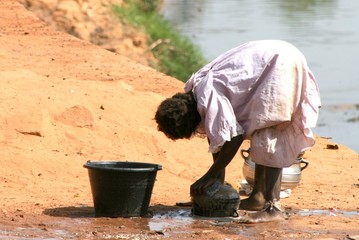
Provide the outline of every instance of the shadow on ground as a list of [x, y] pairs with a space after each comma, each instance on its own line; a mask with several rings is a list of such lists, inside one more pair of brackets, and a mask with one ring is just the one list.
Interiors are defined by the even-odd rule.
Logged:
[[79, 218], [91, 218], [95, 217], [94, 207], [86, 207], [88, 206], [80, 207], [70, 206], [68, 207], [50, 208], [43, 211], [44, 214], [47, 215], [55, 217], [60, 217]]

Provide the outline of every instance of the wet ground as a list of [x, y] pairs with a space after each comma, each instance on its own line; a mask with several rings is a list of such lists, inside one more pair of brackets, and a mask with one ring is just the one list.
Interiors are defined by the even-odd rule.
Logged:
[[[149, 217], [145, 218], [95, 218], [93, 207], [69, 207], [50, 209], [45, 209], [44, 217], [28, 220], [32, 217], [19, 215], [13, 219], [13, 225], [1, 224], [0, 229], [0, 239], [27, 239], [31, 240], [44, 239], [164, 239], [184, 239], [188, 238], [203, 239], [324, 239], [359, 239], [359, 227], [353, 227], [346, 229], [326, 228], [325, 221], [349, 221], [353, 218], [359, 218], [359, 211], [340, 211], [335, 209], [317, 210], [295, 210], [285, 209], [289, 219], [282, 222], [278, 222], [258, 224], [240, 224], [235, 222], [236, 218], [227, 217], [221, 218], [211, 218], [192, 216], [191, 207], [183, 207], [156, 205], [149, 208]], [[309, 223], [304, 229], [301, 223], [305, 217]]]

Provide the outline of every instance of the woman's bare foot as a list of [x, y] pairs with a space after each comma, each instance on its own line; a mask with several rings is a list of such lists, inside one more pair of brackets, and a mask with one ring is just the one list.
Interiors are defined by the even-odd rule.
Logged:
[[256, 192], [258, 193], [253, 193], [247, 198], [240, 201], [239, 210], [258, 211], [264, 209], [265, 205], [265, 201], [264, 197], [262, 193]]
[[285, 215], [284, 214], [280, 209], [281, 208], [277, 207], [275, 203], [269, 202], [271, 203], [266, 203], [266, 208], [260, 211], [253, 213], [249, 213], [246, 215], [239, 218], [236, 222], [241, 223], [246, 223], [250, 224], [257, 223], [269, 222], [278, 221], [282, 221], [286, 219]]

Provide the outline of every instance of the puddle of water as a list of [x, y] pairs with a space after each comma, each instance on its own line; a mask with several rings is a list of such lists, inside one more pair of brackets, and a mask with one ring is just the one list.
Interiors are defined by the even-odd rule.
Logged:
[[189, 208], [187, 209], [173, 210], [168, 212], [156, 214], [149, 220], [148, 225], [150, 230], [153, 231], [162, 231], [167, 228], [179, 227], [184, 227], [189, 225], [193, 223], [194, 222], [194, 218], [192, 216], [191, 209]]
[[316, 210], [302, 209], [304, 210], [299, 210], [289, 211], [290, 214], [295, 214], [301, 216], [310, 216], [314, 215], [327, 216], [336, 216], [355, 217], [359, 217], [359, 211], [346, 211], [333, 209], [325, 210]]
[[[67, 239], [71, 239], [73, 236], [68, 231], [59, 229], [44, 229], [29, 227], [31, 228], [18, 227], [10, 230], [1, 230], [0, 233], [0, 239], [26, 240], [50, 240]], [[42, 236], [43, 237], [38, 237], [38, 236]]]
[[[271, 226], [278, 229], [287, 229], [282, 233], [294, 234], [298, 233], [296, 229], [289, 230], [286, 222], [272, 223], [252, 225], [242, 224], [238, 224], [235, 217], [210, 218], [208, 217], [192, 216], [191, 208], [179, 208], [175, 209], [171, 208], [161, 207], [160, 209], [156, 209], [152, 218], [126, 218], [122, 219], [110, 218], [69, 218], [64, 221], [62, 220], [37, 227], [5, 227], [0, 230], [0, 240], [4, 239], [25, 240], [44, 240], [67, 239], [73, 239], [81, 236], [85, 239], [99, 238], [104, 239], [158, 239], [159, 236], [171, 237], [178, 236], [185, 236], [198, 233], [210, 235], [212, 231], [219, 231], [231, 235], [237, 235], [250, 237], [264, 231]], [[355, 217], [359, 217], [359, 211], [343, 210], [332, 209], [307, 209], [285, 210], [289, 216], [310, 216], [314, 215], [336, 217], [334, 216]], [[130, 232], [117, 231], [116, 228], [125, 228], [128, 226], [132, 227]], [[132, 228], [141, 229], [140, 233]], [[328, 234], [325, 230], [319, 234]], [[307, 232], [308, 236], [312, 237], [311, 232]], [[299, 231], [303, 234], [303, 228]], [[342, 234], [334, 232], [333, 234]], [[73, 228], [74, 224], [77, 227]]]
[[[234, 217], [210, 218], [197, 216], [193, 216], [190, 208], [188, 209], [174, 210], [153, 215], [155, 216], [148, 221], [148, 226], [151, 231], [164, 231], [165, 229], [176, 228], [180, 228], [187, 227], [192, 224], [200, 222], [205, 222], [210, 225], [222, 225], [236, 221]], [[336, 216], [355, 217], [359, 217], [359, 211], [348, 211], [333, 209], [324, 210], [318, 209], [303, 209], [299, 210], [294, 210], [286, 211], [286, 213], [290, 215], [307, 216], [317, 215], [324, 216]]]
[[34, 235], [42, 234], [43, 236], [43, 232], [39, 229], [35, 228], [16, 228], [16, 229], [9, 231], [1, 230], [0, 233], [0, 239], [4, 239], [21, 240], [58, 240], [58, 238], [36, 237]]

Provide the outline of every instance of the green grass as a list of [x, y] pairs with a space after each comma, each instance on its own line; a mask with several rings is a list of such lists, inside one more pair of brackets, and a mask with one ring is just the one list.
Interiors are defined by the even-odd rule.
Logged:
[[187, 37], [181, 36], [179, 32], [175, 30], [173, 26], [158, 12], [158, 5], [160, 0], [125, 0], [124, 6], [114, 6], [114, 12], [119, 16], [121, 20], [146, 33], [149, 39], [149, 46], [151, 51], [158, 61], [157, 63], [151, 63], [151, 66], [159, 71], [176, 78], [182, 81], [186, 81], [189, 77], [207, 62], [203, 56], [199, 48], [190, 41]]

